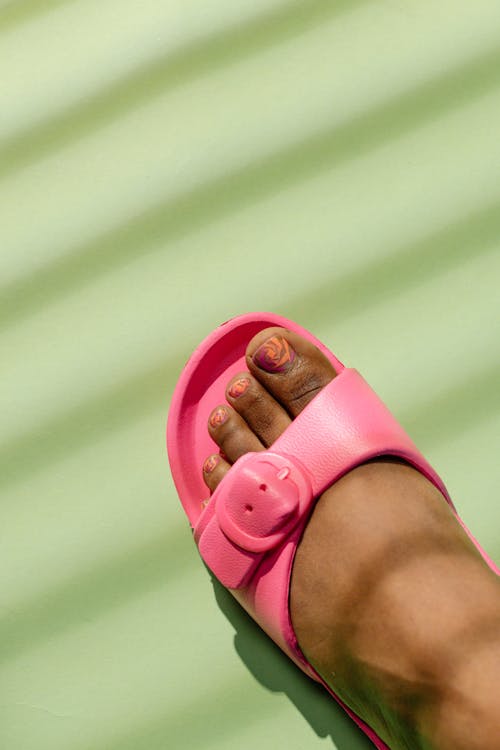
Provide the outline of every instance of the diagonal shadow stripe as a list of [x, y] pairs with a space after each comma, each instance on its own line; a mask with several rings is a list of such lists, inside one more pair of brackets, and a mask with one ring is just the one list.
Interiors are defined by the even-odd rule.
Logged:
[[347, 319], [368, 307], [403, 294], [469, 259], [497, 253], [500, 245], [500, 201], [482, 208], [475, 214], [466, 216], [455, 223], [445, 227], [430, 235], [399, 248], [384, 258], [377, 258], [337, 280], [326, 279], [324, 284], [306, 292], [292, 304], [297, 319], [307, 319], [313, 328], [316, 322], [320, 325], [327, 317], [340, 322]]
[[55, 150], [75, 142], [127, 112], [167, 92], [270, 47], [306, 33], [310, 29], [372, 0], [309, 0], [309, 3], [295, 2], [267, 12], [242, 24], [225, 28], [186, 45], [174, 53], [169, 52], [104, 87], [92, 97], [81, 99], [56, 116], [35, 124], [0, 143], [0, 179], [4, 179], [15, 171]]
[[0, 487], [21, 481], [52, 462], [72, 453], [79, 448], [89, 444], [105, 435], [124, 428], [128, 424], [150, 413], [160, 414], [165, 422], [169, 397], [173, 390], [174, 381], [184, 365], [185, 357], [169, 357], [147, 371], [128, 378], [118, 386], [89, 400], [74, 406], [65, 413], [49, 421], [30, 434], [9, 442], [0, 452]]
[[[248, 685], [244, 675], [233, 679], [215, 679], [209, 693], [194, 692], [189, 704], [174, 712], [167, 707], [141, 719], [121, 724], [118, 730], [87, 747], [87, 750], [136, 750], [141, 747], [150, 750], [164, 750], [168, 748], [201, 748], [218, 746], [222, 741], [225, 747], [240, 747], [241, 727], [247, 729], [257, 722], [276, 720], [276, 703], [269, 694], [257, 711], [248, 711]], [[230, 606], [235, 613], [230, 617], [235, 628], [234, 649], [252, 675], [269, 693], [283, 693], [302, 714], [315, 734], [322, 738], [330, 736], [336, 750], [372, 750], [373, 746], [323, 688], [304, 674], [293, 663], [235, 601], [224, 603], [224, 615]], [[220, 706], [224, 707], [224, 720], [214, 725], [214, 717], [220, 715]], [[192, 655], [186, 658], [187, 668], [193, 668], [194, 664]], [[233, 738], [232, 746], [227, 742], [226, 738]], [[227, 600], [232, 595], [224, 590]]]
[[0, 32], [26, 21], [30, 21], [36, 17], [51, 11], [63, 5], [67, 5], [75, 1], [73, 0], [13, 0], [0, 8]]
[[[140, 747], [150, 750], [163, 750], [167, 747], [191, 748], [203, 748], [206, 744], [207, 736], [213, 736], [214, 719], [224, 706], [224, 721], [218, 721], [216, 732], [218, 741], [222, 743], [229, 738], [234, 737], [234, 747], [238, 747], [238, 737], [242, 725], [248, 728], [262, 719], [255, 711], [248, 711], [248, 688], [243, 680], [234, 679], [229, 682], [220, 682], [220, 677], [210, 694], [196, 695], [186, 707], [173, 713], [166, 704], [162, 715], [156, 716], [142, 725], [129, 727], [123, 734], [117, 734], [112, 738], [107, 738], [102, 745], [97, 739], [97, 750], [135, 750]], [[91, 750], [96, 750], [96, 746], [93, 742]]]
[[[242, 725], [247, 731], [253, 725], [266, 719], [266, 712], [249, 711], [248, 702], [248, 686], [246, 680], [238, 677], [227, 680], [214, 675], [214, 680], [210, 692], [201, 694], [192, 674], [193, 686], [189, 703], [173, 712], [166, 702], [161, 714], [158, 712], [142, 723], [135, 721], [124, 728], [123, 720], [115, 721], [115, 733], [111, 736], [97, 737], [86, 750], [138, 750], [138, 748], [150, 750], [183, 749], [189, 748], [198, 749], [205, 748], [208, 740], [217, 738], [217, 742], [229, 747], [228, 740], [233, 739], [233, 747], [238, 748]], [[272, 701], [267, 701], [269, 714], [276, 709]], [[217, 721], [215, 717], [219, 717], [223, 705], [223, 721]], [[188, 697], [190, 692], [183, 687], [183, 693]], [[165, 679], [168, 683], [169, 675], [165, 674]], [[262, 639], [257, 636], [257, 644]]]
[[146, 593], [168, 586], [173, 577], [181, 577], [187, 571], [200, 563], [189, 537], [190, 533], [185, 524], [170, 530], [164, 530], [146, 543], [135, 548], [128, 547], [106, 561], [100, 561], [59, 586], [24, 604], [22, 608], [10, 611], [0, 619], [0, 663], [5, 663], [49, 640], [65, 632], [95, 619], [131, 600]]
[[500, 413], [500, 389], [498, 385], [499, 360], [489, 363], [482, 369], [475, 369], [468, 374], [468, 378], [461, 383], [452, 386], [441, 392], [416, 408], [410, 406], [397, 417], [411, 435], [416, 444], [422, 446], [424, 450], [447, 441], [469, 429], [497, 417]]
[[[302, 294], [289, 304], [289, 315], [294, 319], [307, 320], [310, 327], [326, 318], [341, 321], [347, 319], [361, 309], [366, 310], [380, 301], [402, 293], [409, 288], [454, 267], [473, 253], [475, 257], [497, 251], [500, 231], [500, 206], [495, 204], [421, 240], [396, 249], [384, 258], [377, 258], [349, 274], [331, 279], [307, 294]], [[168, 398], [185, 361], [185, 355], [179, 353], [168, 357], [148, 370], [128, 378], [116, 387], [74, 406], [63, 414], [44, 423], [36, 430], [9, 442], [0, 451], [0, 488], [27, 480], [39, 470], [116, 430], [122, 429], [135, 420], [149, 413], [167, 413]]]
[[320, 174], [352, 159], [357, 158], [447, 112], [500, 86], [500, 49], [494, 49], [480, 57], [419, 86], [335, 128], [324, 131], [250, 165], [210, 181], [178, 197], [161, 202], [142, 213], [88, 241], [69, 249], [67, 255], [5, 287], [0, 298], [0, 321], [5, 325], [33, 313], [55, 298], [60, 298], [83, 286], [96, 277], [147, 253], [168, 251], [168, 243], [186, 236], [245, 206], [251, 205], [282, 189]]
[[[484, 369], [477, 371], [475, 366], [470, 370], [468, 379], [461, 384], [450, 387], [417, 407], [410, 405], [398, 415], [398, 419], [415, 443], [432, 462], [431, 452], [440, 445], [446, 445], [455, 438], [474, 428], [485, 425], [500, 417], [500, 389], [498, 385], [498, 375], [500, 368], [500, 359], [495, 351], [496, 361], [491, 362]], [[493, 548], [491, 544], [485, 552], [500, 566], [500, 545], [496, 544]], [[453, 476], [442, 476], [445, 483], [451, 485]], [[478, 474], [477, 468], [472, 465], [470, 470]]]

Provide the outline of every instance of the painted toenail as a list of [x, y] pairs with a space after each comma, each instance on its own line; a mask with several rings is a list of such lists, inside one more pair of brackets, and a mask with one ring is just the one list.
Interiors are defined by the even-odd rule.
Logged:
[[260, 346], [253, 356], [254, 363], [266, 372], [279, 373], [286, 372], [290, 367], [295, 359], [296, 353], [287, 340], [279, 336], [273, 336]]
[[203, 466], [203, 472], [207, 474], [211, 473], [221, 461], [221, 457], [215, 454], [207, 458]]
[[231, 386], [227, 394], [232, 398], [237, 398], [243, 394], [247, 390], [250, 385], [250, 380], [246, 377], [242, 377], [235, 381]]
[[218, 427], [226, 421], [229, 415], [228, 411], [223, 407], [217, 407], [211, 415], [209, 421], [210, 425], [214, 428]]

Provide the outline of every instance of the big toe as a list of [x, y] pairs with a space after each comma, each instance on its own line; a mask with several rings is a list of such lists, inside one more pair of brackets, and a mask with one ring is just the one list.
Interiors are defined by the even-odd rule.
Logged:
[[247, 366], [254, 376], [286, 410], [293, 417], [297, 416], [319, 391], [333, 379], [337, 373], [328, 359], [314, 344], [296, 333], [284, 328], [267, 328], [255, 336], [248, 345], [246, 354]]

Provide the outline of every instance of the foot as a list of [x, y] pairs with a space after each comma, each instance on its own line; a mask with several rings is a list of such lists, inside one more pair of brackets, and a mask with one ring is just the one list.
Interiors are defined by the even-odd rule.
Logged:
[[[500, 675], [500, 585], [464, 532], [438, 490], [417, 471], [396, 459], [382, 458], [357, 467], [331, 487], [318, 499], [297, 550], [291, 581], [290, 608], [293, 625], [302, 651], [334, 691], [394, 750], [423, 747], [432, 750], [500, 750], [500, 697], [498, 691]], [[286, 329], [270, 328], [258, 334], [247, 346], [247, 369], [228, 382], [225, 404], [215, 405], [208, 422], [208, 431], [220, 450], [204, 460], [203, 477], [212, 492], [241, 455], [269, 448], [295, 417], [336, 374], [329, 360], [310, 342]]]

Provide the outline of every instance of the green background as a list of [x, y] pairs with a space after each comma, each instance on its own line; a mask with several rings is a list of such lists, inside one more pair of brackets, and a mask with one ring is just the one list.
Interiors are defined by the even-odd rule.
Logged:
[[3, 750], [256, 750], [332, 748], [358, 750], [369, 746], [324, 693], [294, 668], [210, 579], [197, 555], [170, 478], [164, 447], [164, 426], [173, 386], [190, 351], [215, 325], [240, 312], [269, 309], [297, 320], [323, 339], [343, 360], [361, 370], [395, 412], [446, 481], [466, 522], [500, 563], [499, 439], [500, 121], [500, 6], [498, 1], [416, 0], [365, 1], [199, 0], [5, 0], [0, 3], [0, 348], [2, 408], [0, 459], [1, 508], [0, 743]]

